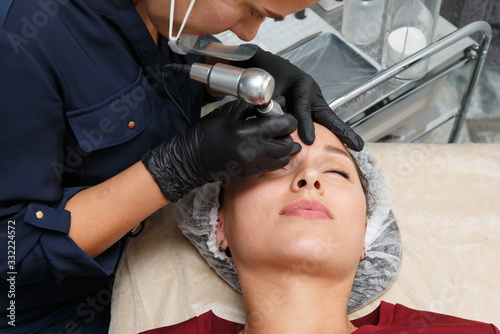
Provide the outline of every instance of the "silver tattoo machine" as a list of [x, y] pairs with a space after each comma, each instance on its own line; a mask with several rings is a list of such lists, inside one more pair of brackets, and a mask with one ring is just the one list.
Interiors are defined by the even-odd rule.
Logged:
[[181, 71], [188, 75], [192, 79], [204, 83], [212, 90], [221, 93], [237, 97], [251, 104], [256, 105], [259, 116], [278, 116], [284, 114], [280, 105], [272, 100], [275, 86], [275, 80], [268, 72], [258, 68], [251, 68], [245, 69], [229, 65], [218, 63], [214, 65], [195, 63], [191, 65], [177, 64], [170, 64], [174, 70]]

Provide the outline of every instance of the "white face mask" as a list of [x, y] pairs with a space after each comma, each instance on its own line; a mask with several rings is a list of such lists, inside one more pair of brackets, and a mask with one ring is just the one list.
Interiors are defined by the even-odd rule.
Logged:
[[[177, 36], [173, 37], [173, 30], [174, 14], [175, 0], [171, 0], [169, 23], [169, 37], [168, 45], [173, 52], [181, 55], [192, 54], [196, 54], [215, 57], [235, 61], [240, 61], [249, 59], [255, 54], [259, 45], [247, 43], [238, 45], [226, 45], [216, 42], [212, 36], [208, 35], [197, 36], [189, 35], [185, 35], [181, 36], [181, 34], [196, 0], [191, 0], [190, 4], [184, 18], [179, 30]], [[211, 48], [207, 48], [209, 44]]]

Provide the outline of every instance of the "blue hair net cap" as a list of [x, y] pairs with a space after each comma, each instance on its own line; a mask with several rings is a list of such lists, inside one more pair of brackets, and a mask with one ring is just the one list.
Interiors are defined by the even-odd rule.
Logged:
[[[360, 152], [349, 151], [357, 162], [361, 171], [365, 174], [369, 184], [370, 190], [367, 201], [372, 213], [367, 219], [367, 228], [365, 240], [367, 258], [359, 263], [348, 303], [348, 312], [352, 312], [364, 306], [384, 293], [395, 279], [402, 257], [401, 238], [396, 220], [390, 209], [391, 201], [388, 181], [383, 171], [379, 168], [377, 160], [373, 153], [365, 149]], [[177, 220], [180, 229], [183, 233], [197, 249], [210, 266], [230, 285], [241, 294], [241, 287], [237, 272], [232, 259], [218, 249], [215, 236], [219, 203], [220, 182], [206, 184], [188, 193], [180, 202], [177, 211]]]

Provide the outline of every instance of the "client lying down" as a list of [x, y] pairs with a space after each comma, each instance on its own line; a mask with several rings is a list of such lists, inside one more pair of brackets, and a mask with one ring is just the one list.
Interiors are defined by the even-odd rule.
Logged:
[[[180, 217], [179, 224], [184, 233], [196, 244], [199, 240], [198, 228], [213, 221], [216, 240], [210, 240], [200, 251], [204, 257], [211, 256], [229, 268], [218, 268], [218, 272], [231, 272], [234, 263], [239, 281], [234, 287], [241, 290], [245, 304], [246, 324], [238, 324], [219, 318], [210, 312], [177, 325], [151, 330], [146, 333], [354, 333], [500, 333], [496, 326], [434, 313], [414, 310], [398, 304], [382, 303], [373, 313], [351, 322], [347, 317], [349, 298], [359, 263], [366, 258], [365, 238], [371, 206], [368, 200], [370, 186], [355, 160], [336, 136], [320, 125], [316, 125], [316, 140], [312, 146], [303, 145], [302, 150], [292, 158], [287, 166], [279, 170], [267, 173], [254, 180], [245, 182], [230, 181], [218, 196], [219, 185], [206, 185], [218, 190], [205, 192], [203, 196], [220, 197], [220, 207], [216, 205], [208, 217], [194, 225], [189, 217]], [[222, 277], [231, 283], [232, 277]], [[301, 140], [294, 134], [294, 141]]]

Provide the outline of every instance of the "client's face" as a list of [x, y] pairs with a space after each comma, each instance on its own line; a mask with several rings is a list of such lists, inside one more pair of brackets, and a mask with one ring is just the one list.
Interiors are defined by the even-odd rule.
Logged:
[[284, 168], [264, 174], [255, 180], [247, 182], [231, 182], [225, 190], [219, 215], [220, 223], [216, 239], [225, 241], [231, 250], [238, 272], [244, 267], [287, 266], [304, 266], [311, 272], [318, 269], [342, 275], [354, 273], [363, 251], [366, 219], [366, 204], [364, 195], [354, 162], [344, 146], [335, 135], [321, 125], [315, 124], [316, 132], [316, 140], [310, 147], [302, 143], [296, 133], [291, 136], [303, 146], [302, 150], [290, 159], [290, 163]]

